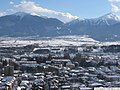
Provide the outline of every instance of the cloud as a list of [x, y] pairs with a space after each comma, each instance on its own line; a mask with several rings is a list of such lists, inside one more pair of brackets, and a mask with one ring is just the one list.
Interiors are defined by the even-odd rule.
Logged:
[[120, 2], [120, 0], [107, 0], [110, 2]]
[[11, 1], [10, 0], [10, 4], [13, 5], [15, 3]]
[[0, 12], [0, 17], [3, 16], [7, 15], [6, 14], [5, 12]]
[[34, 2], [30, 1], [21, 1], [19, 4], [15, 5], [14, 4], [12, 10], [15, 12], [23, 12], [32, 13], [33, 14], [34, 12], [34, 15], [42, 16], [46, 16], [50, 18], [56, 18], [64, 22], [68, 22], [78, 18], [77, 16], [74, 16], [69, 13], [65, 13], [56, 11], [54, 10], [50, 10], [46, 8], [44, 8], [40, 6]]
[[120, 10], [118, 6], [111, 4], [112, 9], [110, 10], [113, 12], [118, 12]]

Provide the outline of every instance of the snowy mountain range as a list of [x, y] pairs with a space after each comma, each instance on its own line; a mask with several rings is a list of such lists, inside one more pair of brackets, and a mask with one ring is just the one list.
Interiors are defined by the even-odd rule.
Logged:
[[43, 16], [39, 16], [33, 15], [26, 13], [22, 12], [18, 12], [16, 13], [11, 15], [7, 15], [2, 17], [0, 17], [0, 36], [12, 36], [16, 37], [20, 36], [31, 36], [48, 37], [58, 36], [67, 35], [88, 35], [96, 40], [107, 41], [119, 41], [120, 39], [120, 16], [110, 13], [107, 14], [103, 16], [97, 18], [87, 19], [77, 19], [67, 23], [63, 23], [63, 22], [55, 18], [48, 18]]
[[82, 19], [77, 19], [71, 22], [72, 24], [72, 22], [75, 23], [79, 23], [77, 22], [81, 23], [80, 22], [83, 24], [88, 25], [112, 25], [118, 23], [120, 23], [120, 16], [116, 15], [112, 13], [107, 13], [109, 14], [106, 14], [103, 16], [97, 18], [89, 19], [84, 19], [80, 20]]

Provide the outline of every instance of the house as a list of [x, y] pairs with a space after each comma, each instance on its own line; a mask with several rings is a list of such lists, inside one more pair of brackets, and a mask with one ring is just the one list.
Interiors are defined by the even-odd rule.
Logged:
[[93, 90], [93, 88], [87, 87], [79, 87], [79, 90]]
[[107, 81], [120, 81], [120, 76], [118, 75], [107, 75], [105, 76]]
[[14, 85], [16, 84], [16, 78], [12, 76], [5, 76], [7, 77], [3, 77], [3, 78], [0, 82], [0, 90], [12, 90]]
[[[53, 64], [59, 66], [60, 65], [64, 66], [68, 65], [69, 66], [73, 66], [71, 60], [67, 59], [53, 59], [51, 60]], [[68, 63], [68, 64], [67, 65], [67, 63]]]

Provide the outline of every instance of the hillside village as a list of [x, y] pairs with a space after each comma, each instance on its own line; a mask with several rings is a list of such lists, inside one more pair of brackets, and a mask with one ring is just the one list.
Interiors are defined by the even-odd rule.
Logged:
[[33, 45], [29, 45], [18, 47], [0, 47], [0, 90], [94, 90], [95, 87], [119, 87], [120, 85], [120, 47], [119, 45], [101, 46], [92, 46], [88, 45], [78, 46], [48, 46], [42, 47], [37, 44], [31, 44]]

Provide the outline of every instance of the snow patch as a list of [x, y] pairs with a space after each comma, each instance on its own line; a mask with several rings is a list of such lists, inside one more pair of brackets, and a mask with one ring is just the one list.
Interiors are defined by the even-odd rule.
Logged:
[[28, 13], [21, 12], [17, 12], [13, 15], [18, 16], [22, 19], [24, 16], [28, 15]]

